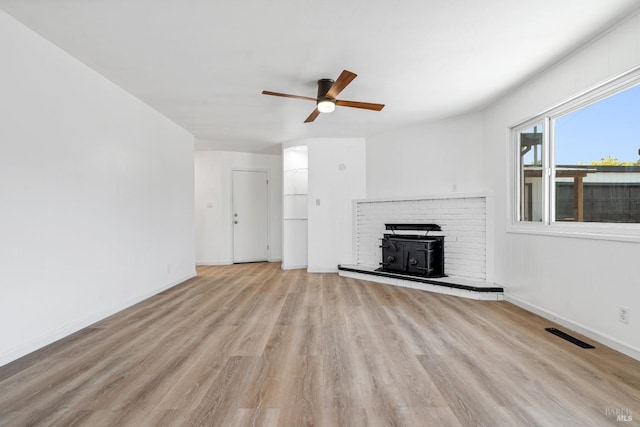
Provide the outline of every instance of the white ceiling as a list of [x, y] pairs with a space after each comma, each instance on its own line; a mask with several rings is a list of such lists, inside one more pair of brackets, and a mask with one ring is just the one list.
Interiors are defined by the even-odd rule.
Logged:
[[[640, 1], [630, 0], [299, 0], [0, 0], [0, 8], [184, 127], [197, 137], [197, 148], [258, 152], [279, 152], [281, 142], [297, 138], [363, 136], [417, 123], [463, 114], [481, 108], [540, 71], [639, 7]], [[302, 123], [315, 107], [314, 102], [261, 95], [262, 89], [315, 97], [317, 78], [336, 78], [344, 68], [359, 75], [340, 95], [340, 99], [387, 104], [381, 113], [341, 107], [332, 114], [320, 116], [313, 124]]]

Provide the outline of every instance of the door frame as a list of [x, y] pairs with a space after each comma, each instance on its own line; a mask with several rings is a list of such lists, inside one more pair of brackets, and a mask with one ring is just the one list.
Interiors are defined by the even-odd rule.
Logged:
[[271, 257], [272, 240], [271, 231], [271, 185], [272, 181], [270, 171], [269, 169], [259, 168], [248, 168], [230, 167], [229, 170], [229, 220], [229, 225], [231, 229], [229, 246], [230, 252], [231, 264], [235, 264], [234, 255], [235, 229], [233, 222], [234, 220], [233, 179], [233, 174], [235, 171], [242, 172], [265, 172], [267, 176], [267, 243], [268, 247], [267, 252], [267, 262], [272, 262]]

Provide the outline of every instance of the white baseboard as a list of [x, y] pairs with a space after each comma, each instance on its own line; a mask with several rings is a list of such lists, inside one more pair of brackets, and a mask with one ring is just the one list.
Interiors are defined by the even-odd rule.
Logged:
[[570, 329], [624, 354], [637, 360], [640, 360], [640, 349], [625, 344], [600, 332], [570, 320], [557, 314], [507, 294], [504, 299], [509, 302], [517, 306]]
[[[216, 266], [231, 265], [234, 263], [233, 262], [229, 260], [230, 261], [196, 261], [196, 266]], [[280, 262], [283, 260], [280, 258], [275, 258], [273, 259], [269, 259], [266, 261], [272, 263]]]
[[324, 268], [308, 267], [307, 270], [307, 272], [312, 273], [337, 273], [338, 271], [337, 267], [331, 268]]
[[285, 264], [281, 265], [281, 269], [283, 270], [302, 269], [306, 269], [307, 267], [307, 265], [283, 265]]
[[65, 326], [32, 340], [0, 353], [0, 367], [7, 364], [56, 341], [82, 329], [136, 304], [148, 298], [175, 286], [196, 276], [195, 270], [193, 273], [164, 285], [152, 291], [141, 294], [109, 308], [92, 314], [82, 319], [73, 322]]
[[230, 265], [233, 263], [229, 261], [196, 261], [196, 266], [215, 266]]

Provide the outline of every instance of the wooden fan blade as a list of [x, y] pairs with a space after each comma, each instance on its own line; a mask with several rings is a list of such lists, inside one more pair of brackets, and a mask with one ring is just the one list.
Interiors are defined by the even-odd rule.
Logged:
[[320, 111], [316, 108], [307, 118], [304, 122], [305, 123], [313, 122], [319, 115], [320, 113]]
[[314, 101], [314, 102], [318, 99], [309, 97], [303, 96], [294, 95], [281, 93], [263, 90], [261, 94], [276, 96], [288, 98], [300, 99]]
[[343, 71], [338, 78], [334, 83], [326, 94], [326, 97], [333, 99], [335, 99], [340, 92], [358, 75], [347, 70], [343, 70]]
[[384, 108], [385, 104], [368, 103], [362, 102], [351, 101], [341, 100], [336, 100], [335, 103], [338, 106], [357, 108], [371, 110], [379, 111]]

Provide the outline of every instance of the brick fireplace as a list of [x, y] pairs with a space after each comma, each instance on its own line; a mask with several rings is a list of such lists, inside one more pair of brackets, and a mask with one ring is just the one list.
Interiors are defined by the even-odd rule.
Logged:
[[380, 239], [385, 232], [385, 223], [434, 223], [440, 225], [444, 237], [445, 269], [447, 275], [462, 278], [481, 281], [492, 280], [491, 272], [487, 273], [487, 251], [488, 239], [486, 215], [487, 211], [487, 198], [483, 195], [469, 195], [467, 196], [450, 196], [417, 198], [413, 199], [361, 200], [354, 202], [354, 255], [357, 265], [378, 267], [381, 261]]

